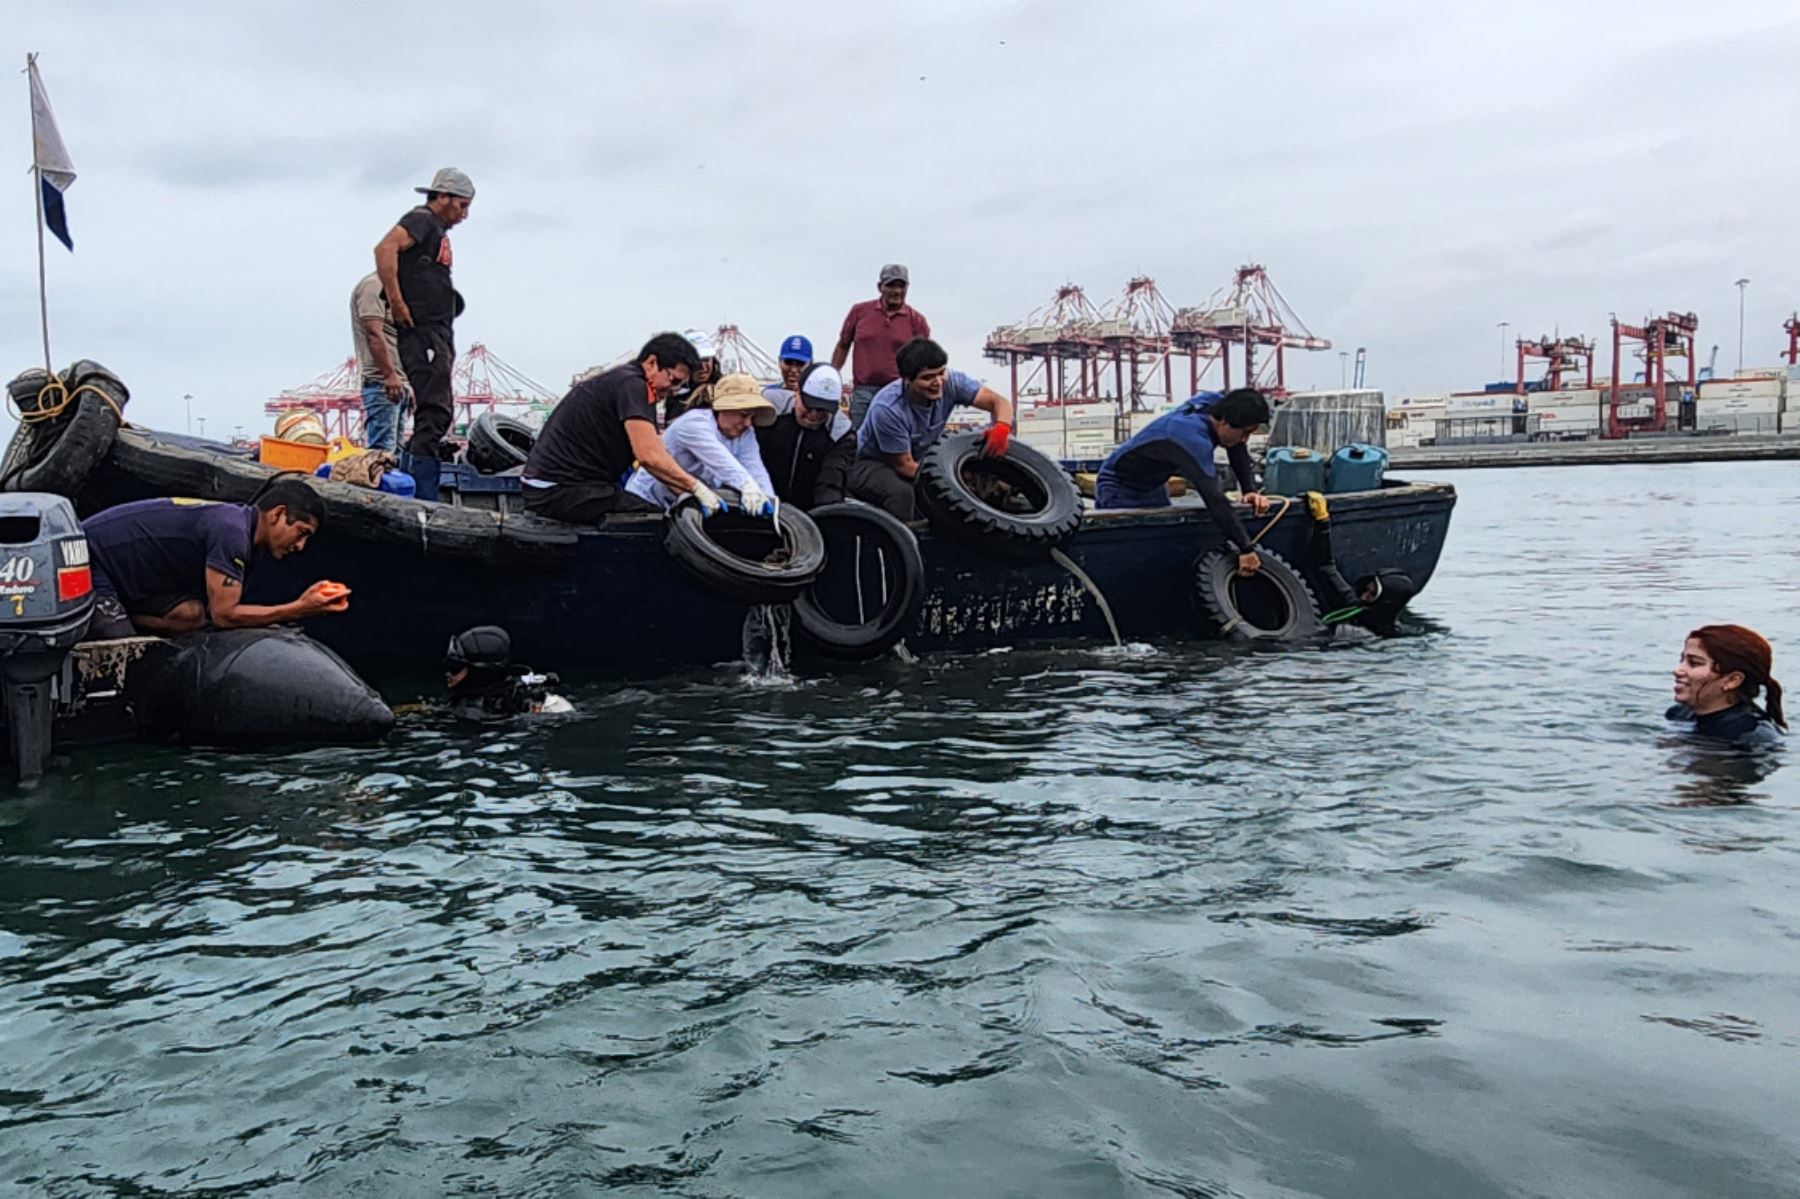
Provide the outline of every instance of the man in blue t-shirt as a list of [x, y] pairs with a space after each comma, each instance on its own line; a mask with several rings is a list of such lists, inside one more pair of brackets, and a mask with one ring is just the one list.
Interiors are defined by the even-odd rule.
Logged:
[[920, 456], [940, 439], [954, 407], [969, 406], [991, 413], [994, 422], [987, 431], [983, 455], [1004, 454], [1009, 443], [1012, 402], [962, 372], [949, 370], [947, 353], [931, 339], [917, 338], [903, 345], [895, 357], [900, 377], [877, 391], [857, 432], [857, 458], [848, 478], [850, 495], [883, 508], [902, 520], [914, 520], [914, 484]]
[[1239, 554], [1239, 573], [1252, 574], [1262, 565], [1231, 503], [1227, 501], [1215, 462], [1215, 449], [1224, 447], [1244, 500], [1259, 517], [1267, 511], [1268, 501], [1259, 491], [1255, 471], [1246, 446], [1249, 437], [1271, 417], [1267, 399], [1255, 389], [1241, 388], [1228, 393], [1202, 392], [1175, 410], [1155, 420], [1108, 456], [1096, 476], [1096, 506], [1101, 509], [1169, 507], [1167, 484], [1175, 475], [1185, 478], [1199, 493], [1213, 520]]
[[284, 478], [273, 481], [251, 506], [189, 499], [151, 499], [105, 509], [82, 523], [88, 541], [96, 602], [88, 639], [103, 640], [141, 635], [173, 635], [211, 625], [221, 628], [260, 627], [347, 609], [349, 589], [331, 582], [315, 583], [295, 601], [277, 605], [251, 605], [240, 602], [247, 573], [259, 552], [277, 558], [302, 550], [323, 521], [323, 505], [317, 493], [300, 478]]

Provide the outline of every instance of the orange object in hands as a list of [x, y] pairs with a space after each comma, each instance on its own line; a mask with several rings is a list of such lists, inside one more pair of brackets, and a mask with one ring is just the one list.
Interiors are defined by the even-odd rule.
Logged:
[[324, 579], [317, 584], [321, 597], [327, 599], [337, 599], [349, 594], [350, 590], [346, 585]]

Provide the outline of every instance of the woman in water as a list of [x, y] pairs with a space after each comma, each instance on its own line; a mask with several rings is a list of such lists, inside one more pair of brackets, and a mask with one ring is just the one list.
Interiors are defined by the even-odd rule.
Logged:
[[[1754, 631], [1739, 625], [1708, 625], [1690, 632], [1673, 675], [1675, 704], [1666, 712], [1667, 719], [1685, 724], [1699, 735], [1749, 747], [1775, 744], [1786, 727], [1782, 706], [1782, 688], [1772, 676], [1772, 649], [1767, 640]], [[1768, 693], [1763, 707], [1754, 703], [1760, 691]]]

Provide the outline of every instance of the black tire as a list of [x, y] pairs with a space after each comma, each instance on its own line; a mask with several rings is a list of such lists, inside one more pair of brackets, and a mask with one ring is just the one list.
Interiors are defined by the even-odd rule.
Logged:
[[[1081, 497], [1074, 483], [1056, 462], [1016, 440], [1001, 458], [981, 458], [982, 433], [967, 433], [944, 436], [927, 451], [918, 468], [916, 490], [920, 508], [937, 528], [996, 554], [1021, 561], [1040, 561], [1071, 539], [1082, 520]], [[975, 494], [971, 481], [984, 478], [1007, 483], [1030, 511], [1012, 512], [993, 506]]]
[[[61, 415], [49, 420], [18, 425], [0, 470], [0, 488], [12, 491], [46, 492], [76, 498], [112, 447], [120, 425], [120, 414], [130, 395], [124, 384], [98, 364], [82, 359], [62, 374], [64, 385], [72, 392], [85, 385], [94, 389], [80, 394]], [[22, 413], [33, 416], [39, 409], [39, 396], [49, 376], [35, 369], [17, 376], [7, 388]]]
[[[521, 513], [430, 504], [348, 484], [311, 479], [325, 503], [324, 536], [341, 534], [363, 540], [409, 548], [422, 556], [440, 560], [541, 569], [562, 567], [573, 561], [580, 536], [574, 526]], [[272, 476], [270, 469], [244, 458], [171, 444], [138, 429], [121, 430], [90, 498], [102, 505], [155, 496], [180, 496], [248, 503]]]
[[469, 426], [466, 456], [468, 462], [484, 473], [498, 474], [524, 466], [536, 439], [536, 432], [522, 421], [492, 412], [483, 412]]
[[[858, 502], [845, 502], [817, 507], [808, 514], [819, 529], [826, 545], [825, 572], [794, 601], [795, 627], [806, 640], [830, 656], [852, 661], [866, 661], [883, 655], [912, 631], [925, 599], [924, 565], [916, 535], [905, 523], [881, 508]], [[820, 584], [829, 584], [834, 564], [843, 565], [830, 548], [834, 539], [871, 539], [881, 554], [881, 584], [886, 595], [880, 607], [867, 619], [857, 622], [840, 620], [830, 614], [819, 596]], [[853, 559], [848, 564], [860, 600], [862, 561], [852, 542]], [[889, 584], [890, 564], [899, 577]]]
[[1195, 563], [1193, 581], [1195, 605], [1208, 632], [1219, 639], [1246, 642], [1288, 642], [1319, 637], [1326, 632], [1311, 588], [1286, 560], [1270, 549], [1257, 548], [1263, 568], [1248, 580], [1237, 577], [1237, 554], [1229, 549], [1216, 549], [1200, 556]]
[[[704, 521], [698, 504], [688, 495], [677, 502], [664, 521], [663, 543], [668, 553], [686, 575], [702, 589], [722, 599], [750, 604], [790, 603], [798, 599], [820, 574], [825, 562], [824, 539], [817, 525], [801, 510], [784, 508], [780, 514], [780, 548], [774, 553], [770, 540], [775, 535], [768, 520], [728, 512]], [[738, 553], [736, 549], [769, 551], [774, 562]], [[719, 488], [718, 495], [733, 507], [739, 503], [737, 492]]]

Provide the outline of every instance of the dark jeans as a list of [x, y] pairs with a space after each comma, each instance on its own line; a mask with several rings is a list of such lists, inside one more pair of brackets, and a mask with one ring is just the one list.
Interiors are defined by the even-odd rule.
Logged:
[[523, 484], [524, 506], [528, 513], [573, 524], [596, 525], [614, 513], [661, 512], [659, 507], [621, 489], [603, 484], [573, 484], [564, 483], [546, 489]]
[[882, 508], [903, 521], [915, 520], [914, 482], [902, 477], [889, 462], [869, 458], [859, 458], [850, 470], [848, 490], [851, 496]]
[[436, 457], [439, 444], [452, 425], [454, 414], [451, 378], [455, 355], [451, 328], [447, 324], [401, 327], [398, 331], [398, 345], [402, 367], [411, 386], [415, 402], [413, 434], [406, 448], [412, 455]]
[[872, 386], [855, 386], [852, 390], [849, 407], [849, 417], [853, 430], [859, 430], [865, 418], [872, 399], [881, 388]]

